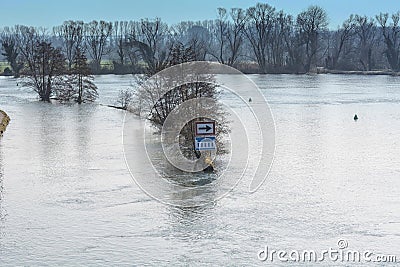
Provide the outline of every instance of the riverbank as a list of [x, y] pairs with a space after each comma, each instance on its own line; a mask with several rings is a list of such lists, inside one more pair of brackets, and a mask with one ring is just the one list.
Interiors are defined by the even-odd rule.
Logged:
[[[235, 68], [245, 74], [293, 74], [297, 75], [308, 74], [334, 74], [357, 75], [381, 75], [396, 76], [400, 76], [400, 72], [395, 72], [389, 69], [383, 70], [373, 70], [369, 71], [355, 70], [335, 70], [327, 69], [323, 67], [318, 67], [308, 72], [291, 70], [279, 68], [270, 69], [264, 73], [258, 67], [257, 63], [239, 63]], [[113, 69], [108, 66], [103, 68], [98, 72], [92, 75], [116, 75], [139, 74], [144, 74], [145, 72], [144, 68], [135, 68], [135, 71], [131, 71], [133, 70], [127, 66], [123, 69]], [[7, 68], [10, 67], [4, 62], [0, 62], [0, 76], [13, 76], [11, 71]]]
[[400, 72], [396, 72], [389, 70], [382, 70], [362, 71], [353, 71], [335, 70], [331, 70], [323, 68], [317, 68], [316, 74], [337, 74], [356, 75], [385, 75], [396, 76], [400, 76]]

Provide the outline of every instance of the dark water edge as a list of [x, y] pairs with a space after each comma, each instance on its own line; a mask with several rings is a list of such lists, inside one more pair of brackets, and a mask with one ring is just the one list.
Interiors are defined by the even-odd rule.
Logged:
[[[379, 75], [400, 76], [400, 72], [396, 72], [391, 70], [372, 70], [368, 71], [358, 70], [343, 70], [327, 69], [323, 67], [318, 67], [308, 72], [302, 71], [297, 69], [295, 70], [290, 69], [272, 68], [266, 71], [262, 71], [257, 67], [249, 66], [251, 67], [243, 66], [232, 66], [241, 72], [245, 74], [291, 74], [295, 75], [314, 74], [327, 74], [350, 75]], [[146, 74], [146, 69], [139, 69], [132, 71], [128, 70], [122, 71], [116, 71], [112, 69], [104, 68], [97, 72], [93, 72], [93, 75], [126, 75], [133, 74], [131, 75], [142, 74]], [[4, 72], [0, 72], [0, 76], [11, 77], [14, 75], [8, 75]]]

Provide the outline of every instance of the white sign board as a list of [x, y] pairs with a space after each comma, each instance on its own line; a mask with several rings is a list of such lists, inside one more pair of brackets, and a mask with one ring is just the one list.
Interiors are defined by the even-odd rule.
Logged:
[[208, 121], [210, 122], [203, 121], [205, 122], [196, 122], [196, 136], [211, 135], [215, 135], [215, 122], [213, 121]]
[[199, 151], [210, 150], [215, 150], [216, 148], [216, 140], [215, 136], [209, 136], [205, 137], [196, 137], [195, 140], [195, 149]]

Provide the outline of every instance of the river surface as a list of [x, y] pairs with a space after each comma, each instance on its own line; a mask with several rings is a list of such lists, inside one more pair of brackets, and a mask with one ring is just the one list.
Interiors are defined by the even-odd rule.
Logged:
[[[261, 262], [257, 253], [265, 248], [290, 251], [338, 249], [338, 239], [347, 242], [348, 248], [361, 251], [370, 250], [376, 253], [394, 255], [400, 260], [400, 77], [378, 76], [316, 75], [249, 75], [259, 87], [269, 103], [275, 120], [276, 132], [276, 146], [275, 159], [271, 171], [264, 184], [253, 194], [247, 192], [248, 184], [240, 182], [235, 190], [217, 202], [196, 208], [182, 208], [165, 205], [145, 194], [133, 181], [124, 160], [122, 137], [124, 112], [98, 104], [115, 104], [119, 89], [130, 88], [134, 82], [132, 76], [108, 76], [96, 76], [95, 81], [99, 88], [99, 99], [95, 104], [71, 105], [40, 103], [30, 89], [18, 86], [13, 78], [0, 77], [0, 108], [9, 114], [11, 121], [0, 143], [0, 266], [261, 266], [272, 265], [270, 261]], [[343, 266], [347, 264], [326, 260], [319, 264]], [[275, 259], [273, 265], [287, 265]], [[361, 118], [356, 122], [352, 119], [355, 113]], [[300, 264], [306, 266], [317, 264], [308, 262]], [[221, 81], [230, 77], [218, 76]], [[192, 196], [181, 194], [181, 198]], [[294, 267], [300, 263], [289, 263]]]

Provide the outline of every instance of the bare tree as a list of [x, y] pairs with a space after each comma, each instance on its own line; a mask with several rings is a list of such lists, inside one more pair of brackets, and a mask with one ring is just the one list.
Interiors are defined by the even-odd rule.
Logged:
[[93, 66], [94, 70], [98, 73], [100, 71], [101, 61], [104, 55], [107, 55], [110, 51], [109, 46], [108, 48], [109, 39], [111, 35], [112, 31], [112, 23], [103, 21], [97, 22], [99, 21], [93, 21], [85, 25], [85, 38], [87, 50], [93, 61]]
[[4, 52], [2, 54], [10, 65], [14, 77], [19, 77], [21, 69], [23, 68], [23, 61], [22, 63], [19, 56], [20, 54], [20, 48], [16, 37], [16, 33], [14, 29], [13, 28], [5, 27], [1, 35], [1, 45]]
[[302, 45], [300, 34], [296, 29], [293, 17], [290, 15], [284, 15], [279, 19], [279, 23], [281, 30], [281, 36], [283, 40], [282, 46], [285, 51], [286, 55], [285, 60], [285, 64], [289, 70], [298, 72], [301, 68], [302, 63], [303, 59], [303, 55], [301, 47]]
[[196, 60], [200, 61], [204, 61], [206, 58], [208, 53], [210, 53], [210, 48], [212, 45], [211, 35], [209, 29], [201, 25], [192, 25], [187, 31], [187, 39], [186, 44], [191, 47], [196, 56]]
[[233, 66], [237, 61], [240, 54], [244, 39], [244, 32], [246, 24], [247, 18], [246, 11], [240, 8], [232, 8], [230, 12], [230, 17], [232, 21], [231, 23], [228, 23], [227, 39], [228, 43], [228, 52], [227, 50], [228, 55], [227, 64]]
[[[138, 91], [136, 91], [134, 103], [139, 104], [141, 107], [133, 107], [133, 110], [140, 110], [145, 113], [147, 118], [158, 128], [162, 127], [169, 114], [177, 107], [185, 101], [201, 97], [206, 97], [217, 101], [218, 93], [214, 75], [203, 75], [200, 77], [196, 75], [192, 75], [186, 79], [192, 81], [189, 83], [181, 84], [166, 92], [164, 87], [158, 83], [149, 85], [142, 83]], [[195, 144], [194, 139], [194, 121], [190, 121], [181, 129], [179, 138], [182, 152], [188, 157], [198, 157], [199, 155], [194, 148]], [[170, 49], [171, 59], [168, 66], [196, 60], [195, 59], [195, 54], [191, 47], [187, 47], [180, 43], [177, 43]], [[219, 118], [221, 122], [217, 128], [217, 137], [227, 133], [228, 129], [225, 118], [225, 114], [222, 110], [220, 105], [215, 105], [214, 107], [210, 107], [211, 111]], [[219, 152], [224, 152], [222, 142], [219, 146]], [[174, 82], [177, 77], [170, 77]], [[168, 83], [169, 77], [165, 77], [165, 79]]]
[[187, 43], [189, 39], [189, 31], [192, 27], [196, 25], [195, 22], [191, 21], [182, 21], [172, 26], [172, 30], [175, 37], [178, 41], [183, 43]]
[[250, 7], [247, 11], [247, 15], [249, 19], [245, 31], [247, 38], [251, 45], [253, 53], [261, 71], [266, 74], [269, 60], [268, 54], [269, 52], [268, 50], [271, 39], [271, 33], [273, 26], [275, 10], [271, 5], [258, 3], [255, 7]]
[[356, 34], [355, 30], [356, 24], [355, 25], [354, 15], [352, 15], [343, 23], [342, 27], [335, 32], [333, 34], [333, 46], [331, 54], [332, 55], [328, 57], [326, 66], [331, 69], [336, 69], [339, 61], [343, 52], [346, 42], [347, 42]]
[[311, 68], [316, 66], [317, 57], [317, 53], [319, 48], [318, 42], [321, 31], [325, 30], [328, 24], [328, 19], [325, 10], [320, 7], [316, 6], [310, 6], [308, 9], [300, 13], [297, 17], [297, 24], [299, 28], [300, 32], [300, 36], [302, 39], [305, 49], [304, 48], [306, 58], [304, 64], [304, 71], [309, 72]]
[[386, 50], [385, 53], [390, 66], [393, 71], [400, 71], [400, 29], [399, 25], [400, 15], [400, 11], [391, 15], [392, 22], [389, 26], [388, 23], [389, 13], [381, 13], [376, 17], [382, 29], [382, 32], [386, 46]]
[[136, 34], [137, 28], [136, 22], [130, 21], [115, 21], [113, 28], [112, 40], [111, 44], [113, 49], [112, 57], [117, 59], [112, 61], [114, 69], [114, 73], [116, 74], [133, 73], [135, 65], [137, 65], [138, 57], [136, 52], [136, 48], [132, 48], [130, 40], [136, 39]]
[[83, 51], [84, 47], [83, 45], [84, 35], [84, 23], [81, 21], [65, 21], [61, 26], [57, 26], [53, 28], [53, 34], [57, 36], [61, 39], [63, 50], [64, 53], [68, 62], [68, 69], [70, 70], [72, 66], [73, 62], [75, 58], [75, 53], [78, 49]]
[[118, 108], [120, 108], [126, 111], [133, 100], [134, 94], [132, 91], [133, 90], [126, 89], [122, 89], [124, 90], [120, 90], [118, 96], [117, 100]]
[[373, 19], [369, 19], [365, 16], [355, 15], [356, 29], [355, 27], [359, 40], [359, 61], [361, 64], [363, 69], [368, 71], [372, 69], [372, 51], [374, 44], [376, 40], [376, 30], [375, 23]]
[[219, 62], [223, 64], [225, 64], [225, 52], [227, 40], [228, 28], [227, 16], [227, 12], [225, 8], [218, 8], [218, 17], [215, 21], [214, 31], [213, 33], [215, 37], [215, 47], [214, 51], [210, 51], [210, 54]]
[[53, 94], [55, 90], [62, 90], [65, 84], [63, 79], [63, 75], [65, 72], [65, 58], [60, 49], [55, 48], [48, 42], [40, 41], [33, 39], [34, 44], [29, 44], [22, 49], [27, 63], [27, 68], [24, 72], [24, 76], [28, 79], [24, 82], [24, 85], [33, 88], [34, 91], [38, 93], [40, 100], [50, 102], [50, 98]]
[[[291, 16], [286, 14], [282, 11], [281, 11], [276, 14], [274, 21], [274, 26], [271, 35], [272, 35], [271, 42], [271, 62], [276, 70], [278, 71], [282, 70], [282, 67], [288, 64], [292, 64], [294, 55], [293, 55], [295, 48], [291, 47], [293, 46], [292, 42], [295, 42], [294, 38], [291, 36], [293, 31], [293, 20]], [[286, 55], [292, 59], [292, 61], [286, 59]]]
[[124, 65], [126, 60], [126, 50], [125, 48], [128, 37], [128, 27], [129, 23], [126, 21], [116, 21], [115, 23], [114, 21], [113, 33], [113, 37], [114, 45], [116, 49], [118, 59], [118, 63], [122, 65]]
[[[129, 61], [129, 62], [133, 69], [133, 67], [138, 65], [139, 57], [138, 49], [134, 46], [134, 41], [138, 39], [138, 37], [140, 30], [140, 23], [135, 21], [129, 21], [127, 27], [126, 37], [123, 44], [122, 45], [124, 51], [125, 59]], [[119, 54], [120, 59], [121, 61], [121, 58]]]
[[159, 19], [152, 21], [146, 19], [141, 21], [140, 26], [140, 35], [134, 36], [129, 42], [129, 46], [136, 48], [137, 53], [146, 64], [148, 73], [155, 73], [160, 70], [164, 68], [168, 64], [169, 58], [169, 49], [172, 45], [170, 39], [168, 26]]

